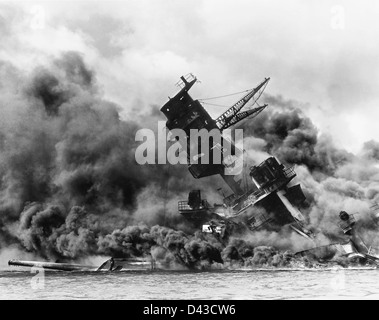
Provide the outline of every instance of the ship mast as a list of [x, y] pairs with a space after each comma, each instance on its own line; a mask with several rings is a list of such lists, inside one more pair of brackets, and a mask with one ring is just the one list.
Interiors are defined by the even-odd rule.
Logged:
[[[180, 90], [177, 94], [162, 106], [161, 110], [167, 118], [166, 126], [169, 130], [176, 129], [180, 129], [184, 130], [188, 139], [192, 129], [203, 130], [217, 130], [221, 132], [247, 118], [255, 117], [267, 107], [267, 105], [259, 106], [257, 101], [263, 92], [270, 78], [265, 78], [256, 88], [245, 91], [247, 93], [220, 116], [216, 119], [213, 119], [202, 105], [202, 100], [216, 99], [214, 98], [201, 99], [195, 100], [187, 93], [198, 80], [193, 74], [181, 77], [178, 83]], [[221, 142], [209, 146], [209, 141], [203, 142], [205, 148], [207, 148], [211, 157], [215, 148], [221, 149], [221, 163], [215, 163], [211, 160], [207, 163], [194, 163], [188, 162], [188, 169], [195, 179], [216, 175], [220, 175], [235, 194], [240, 195], [245, 194], [240, 185], [239, 174], [235, 175], [226, 173], [228, 168], [239, 167], [241, 163], [240, 158], [243, 154], [243, 150], [240, 150], [233, 142], [223, 136]], [[253, 104], [255, 104], [259, 107], [241, 112], [242, 108], [253, 98]], [[182, 146], [186, 151], [190, 155], [190, 141], [187, 140]], [[199, 156], [203, 153], [202, 149], [203, 145], [199, 145]]]

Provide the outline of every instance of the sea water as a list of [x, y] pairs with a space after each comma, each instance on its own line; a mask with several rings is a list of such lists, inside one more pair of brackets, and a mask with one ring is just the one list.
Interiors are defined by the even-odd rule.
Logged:
[[211, 271], [196, 272], [178, 271], [133, 271], [109, 273], [105, 272], [80, 272], [38, 271], [34, 270], [22, 271], [8, 270], [0, 271], [0, 299], [153, 299], [226, 299], [230, 300], [237, 299], [247, 300], [254, 299], [379, 299], [379, 269], [354, 269], [330, 268], [323, 270], [313, 269], [267, 270], [263, 269], [255, 270]]

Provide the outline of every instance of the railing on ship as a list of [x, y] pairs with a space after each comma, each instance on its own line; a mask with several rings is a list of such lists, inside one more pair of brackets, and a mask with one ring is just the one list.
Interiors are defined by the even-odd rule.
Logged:
[[[190, 82], [196, 79], [196, 77], [191, 73], [188, 74], [184, 76], [184, 77], [187, 82]], [[177, 86], [182, 89], [183, 88], [187, 85], [181, 80], [180, 80], [176, 83], [176, 87]]]
[[264, 190], [258, 189], [248, 196], [246, 200], [243, 203], [241, 207], [238, 212], [239, 213], [245, 209], [246, 208], [255, 203], [260, 197], [266, 193]]
[[296, 175], [295, 170], [294, 172], [294, 167], [288, 167], [290, 168], [285, 168], [283, 171], [285, 177], [289, 179], [295, 177]]
[[202, 202], [198, 208], [194, 208], [189, 205], [188, 206], [188, 201], [179, 201], [178, 204], [178, 210], [181, 211], [185, 211], [198, 210], [205, 209], [210, 207], [208, 202], [206, 202], [208, 201], [204, 199], [200, 201]]
[[249, 219], [249, 225], [252, 231], [258, 228], [270, 220], [269, 216], [268, 216], [264, 214], [259, 214]]
[[189, 206], [187, 201], [179, 201], [178, 204], [178, 210], [180, 211], [184, 211], [193, 210], [192, 207]]

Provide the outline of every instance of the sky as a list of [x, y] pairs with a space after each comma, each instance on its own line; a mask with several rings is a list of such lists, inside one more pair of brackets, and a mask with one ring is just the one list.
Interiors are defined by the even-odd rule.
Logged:
[[[105, 98], [119, 104], [122, 118], [129, 119], [145, 115], [155, 106], [158, 110], [177, 90], [175, 84], [181, 75], [192, 73], [202, 82], [190, 90], [193, 98], [205, 98], [227, 94], [253, 88], [266, 77], [272, 78], [265, 93], [291, 102], [311, 117], [320, 132], [331, 135], [336, 145], [355, 153], [359, 152], [364, 142], [371, 140], [379, 140], [379, 93], [378, 88], [379, 79], [379, 2], [374, 0], [355, 1], [299, 0], [274, 1], [250, 0], [124, 0], [114, 1], [0, 1], [0, 61], [7, 61], [28, 72], [40, 65], [50, 64], [51, 59], [67, 51], [76, 51], [81, 53], [85, 62], [96, 74], [97, 84]], [[211, 115], [216, 117], [227, 108], [206, 106]]]

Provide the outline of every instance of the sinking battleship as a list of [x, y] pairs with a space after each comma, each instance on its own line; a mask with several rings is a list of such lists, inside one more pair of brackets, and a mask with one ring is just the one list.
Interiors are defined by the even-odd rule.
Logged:
[[[284, 228], [299, 235], [308, 241], [310, 249], [294, 253], [299, 257], [309, 257], [321, 262], [330, 261], [338, 257], [358, 260], [362, 263], [369, 262], [379, 266], [379, 251], [363, 241], [359, 233], [354, 216], [341, 210], [339, 226], [344, 237], [324, 246], [318, 246], [314, 232], [306, 228], [305, 219], [300, 209], [307, 200], [300, 185], [293, 183], [296, 173], [293, 167], [287, 167], [274, 156], [269, 157], [261, 163], [247, 168], [243, 159], [245, 151], [236, 146], [231, 138], [221, 135], [225, 129], [234, 128], [242, 122], [258, 116], [268, 105], [259, 105], [258, 101], [271, 78], [266, 78], [257, 86], [249, 91], [240, 99], [217, 118], [213, 119], [203, 106], [201, 100], [195, 100], [189, 95], [189, 91], [198, 79], [191, 74], [182, 77], [178, 84], [181, 90], [160, 109], [167, 119], [166, 126], [168, 130], [182, 129], [189, 139], [192, 129], [216, 130], [222, 137], [221, 141], [202, 141], [194, 155], [200, 161], [191, 161], [190, 156], [192, 156], [190, 140], [181, 141], [183, 150], [187, 150], [189, 171], [195, 179], [219, 175], [225, 183], [224, 188], [218, 188], [223, 197], [223, 203], [211, 205], [207, 200], [202, 198], [201, 190], [190, 190], [187, 200], [178, 201], [178, 212], [191, 224], [202, 231], [215, 237], [222, 243], [226, 244], [229, 236], [242, 237], [260, 230], [280, 231]], [[9, 266], [32, 267], [64, 271], [99, 271], [152, 270], [160, 267], [153, 258], [111, 258], [98, 267], [63, 263], [10, 260]], [[374, 221], [379, 227], [379, 205], [373, 204], [372, 208]], [[221, 161], [216, 163], [212, 157], [214, 148], [221, 152]], [[210, 156], [207, 162], [201, 163], [205, 145]], [[242, 164], [243, 168], [235, 174], [230, 169]], [[191, 267], [178, 256], [174, 255], [181, 264]]]
[[[293, 167], [285, 167], [276, 157], [270, 157], [258, 165], [250, 167], [248, 173], [252, 183], [242, 187], [242, 175], [224, 174], [232, 162], [226, 160], [227, 156], [219, 163], [195, 163], [188, 157], [188, 169], [195, 179], [216, 175], [220, 175], [232, 193], [223, 197], [223, 203], [211, 205], [206, 199], [202, 199], [200, 190], [189, 191], [188, 200], [178, 201], [178, 212], [195, 226], [199, 227], [203, 232], [213, 234], [221, 241], [231, 236], [242, 236], [262, 229], [278, 231], [285, 227], [308, 240], [310, 249], [296, 253], [295, 256], [307, 256], [322, 262], [341, 256], [350, 259], [360, 259], [362, 263], [369, 261], [379, 265], [379, 251], [369, 246], [363, 241], [355, 227], [355, 217], [343, 211], [339, 215], [340, 221], [339, 226], [346, 237], [344, 239], [324, 246], [317, 246], [314, 232], [305, 228], [305, 219], [300, 209], [306, 198], [299, 184], [293, 185], [292, 182], [296, 175]], [[162, 107], [161, 111], [167, 118], [166, 126], [169, 130], [183, 129], [189, 139], [192, 129], [218, 130], [222, 135], [223, 129], [234, 128], [241, 122], [258, 116], [268, 105], [259, 106], [258, 101], [271, 78], [266, 78], [257, 86], [249, 91], [239, 100], [217, 118], [213, 119], [202, 105], [203, 101], [193, 99], [188, 92], [198, 80], [194, 75], [181, 76], [179, 83], [180, 91]], [[244, 151], [240, 149], [229, 138], [222, 138], [221, 145], [219, 141], [212, 143], [211, 139], [207, 145], [210, 156], [213, 149], [219, 148], [224, 152], [228, 147], [234, 151], [233, 167], [243, 157]], [[188, 138], [182, 147], [189, 156], [191, 147]], [[373, 209], [377, 222], [379, 217], [379, 206], [374, 204]], [[196, 158], [200, 159], [204, 151], [201, 144], [198, 148], [199, 153]], [[243, 108], [252, 102], [247, 110]], [[220, 188], [222, 195], [224, 189]]]
[[[238, 148], [231, 139], [223, 137], [220, 145], [219, 141], [207, 141], [208, 150], [204, 151], [212, 155], [213, 150], [217, 148], [222, 149], [222, 156], [221, 163], [214, 164], [211, 160], [206, 163], [201, 163], [201, 156], [204, 152], [203, 145], [199, 145], [198, 164], [189, 159], [188, 168], [193, 177], [197, 179], [216, 175], [220, 175], [231, 193], [224, 197], [222, 204], [211, 206], [206, 199], [202, 199], [200, 190], [193, 190], [189, 193], [188, 200], [178, 202], [178, 211], [193, 224], [201, 227], [204, 232], [220, 234], [222, 238], [231, 234], [258, 230], [262, 228], [276, 230], [288, 225], [295, 232], [310, 240], [312, 239], [312, 233], [304, 228], [304, 218], [297, 206], [306, 200], [300, 185], [290, 185], [296, 174], [293, 167], [286, 167], [274, 157], [270, 157], [260, 164], [249, 168], [249, 175], [253, 183], [243, 187], [241, 175], [246, 174], [245, 170], [236, 174], [226, 174], [228, 167], [237, 165], [243, 162], [244, 151]], [[223, 130], [234, 127], [242, 121], [256, 117], [269, 105], [265, 104], [261, 106], [257, 102], [271, 78], [266, 78], [256, 87], [250, 90], [226, 111], [216, 119], [212, 119], [199, 100], [195, 100], [189, 95], [188, 91], [198, 80], [191, 74], [181, 78], [179, 85], [181, 90], [160, 109], [167, 118], [166, 126], [169, 130], [182, 128], [189, 138], [191, 130], [196, 129], [217, 130], [222, 134]], [[231, 162], [225, 155], [227, 147], [232, 149], [234, 158]], [[189, 153], [190, 147], [188, 142], [181, 146]], [[244, 108], [250, 101], [250, 108], [246, 110]], [[252, 210], [252, 208], [261, 208], [261, 210]]]

